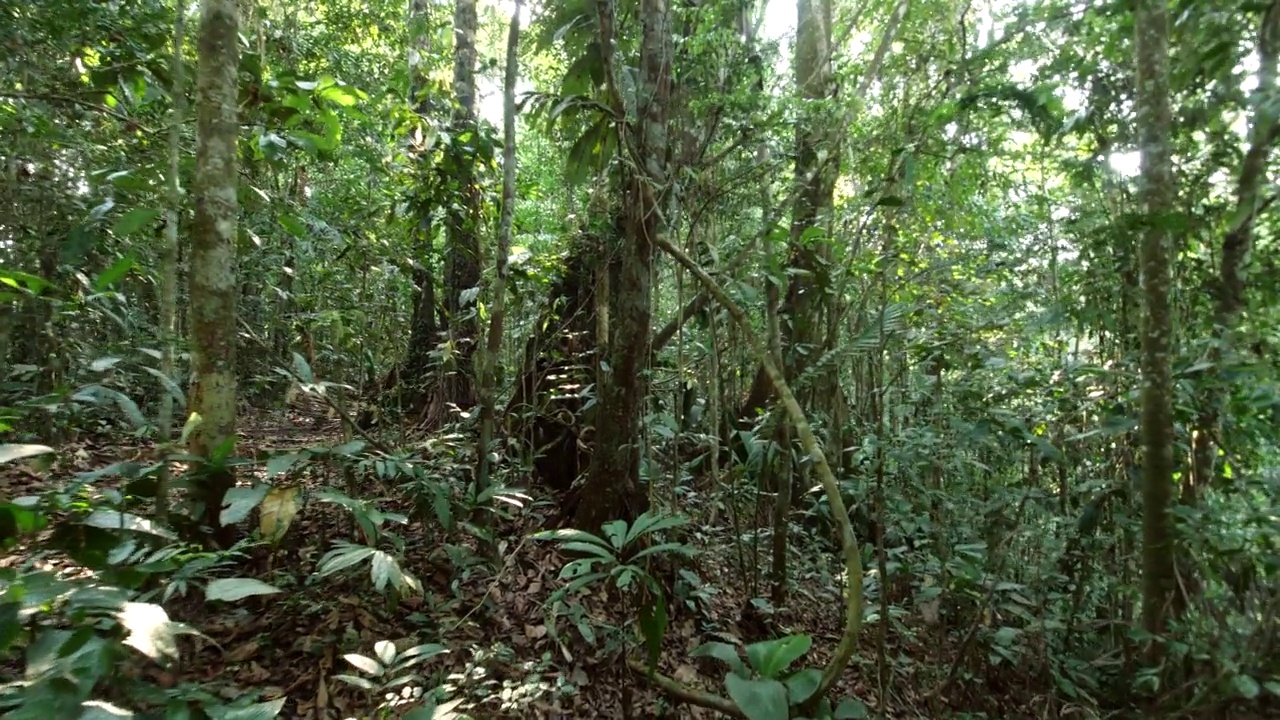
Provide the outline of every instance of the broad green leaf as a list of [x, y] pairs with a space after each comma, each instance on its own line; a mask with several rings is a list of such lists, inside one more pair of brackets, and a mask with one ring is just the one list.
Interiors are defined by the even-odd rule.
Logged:
[[751, 665], [763, 678], [777, 678], [797, 659], [804, 655], [811, 648], [812, 638], [808, 635], [800, 634], [751, 644], [746, 647], [747, 656]]
[[726, 663], [735, 673], [746, 676], [747, 670], [735, 646], [723, 642], [713, 641], [705, 643], [697, 648], [691, 653], [691, 657], [712, 657]]
[[404, 587], [406, 583], [400, 567], [394, 558], [385, 552], [378, 550], [373, 550], [371, 557], [371, 578], [377, 591], [382, 592], [388, 584], [398, 588]]
[[270, 479], [276, 476], [287, 472], [302, 454], [295, 452], [272, 455], [268, 460], [266, 467], [264, 479]]
[[127, 212], [116, 221], [112, 228], [112, 232], [119, 237], [125, 237], [136, 232], [152, 222], [162, 213], [159, 209], [151, 208], [136, 208]]
[[293, 366], [293, 371], [296, 377], [304, 383], [309, 385], [316, 383], [312, 369], [304, 357], [298, 352], [292, 352]]
[[818, 688], [821, 682], [822, 671], [812, 668], [807, 668], [798, 671], [784, 680], [789, 696], [790, 705], [798, 705], [808, 700]]
[[333, 679], [355, 686], [367, 691], [373, 691], [377, 689], [377, 685], [365, 678], [357, 676], [345, 674], [335, 674]]
[[294, 216], [286, 214], [279, 216], [278, 220], [280, 224], [289, 234], [299, 238], [305, 238], [309, 233], [306, 225], [299, 219]]
[[1262, 690], [1261, 685], [1251, 676], [1244, 674], [1237, 674], [1232, 678], [1231, 685], [1237, 696], [1251, 701], [1256, 699], [1260, 694]]
[[789, 708], [787, 700], [787, 690], [780, 681], [769, 679], [750, 679], [744, 678], [730, 671], [726, 676], [724, 681], [728, 695], [749, 720], [789, 720]]
[[270, 489], [270, 485], [259, 484], [251, 487], [237, 487], [229, 489], [224, 499], [224, 504], [220, 516], [220, 521], [224, 526], [237, 524], [244, 521], [256, 506], [260, 504]]
[[863, 702], [855, 698], [844, 698], [835, 709], [832, 716], [836, 720], [863, 720], [870, 716], [869, 710]]
[[99, 273], [93, 283], [93, 290], [100, 293], [105, 291], [128, 274], [133, 269], [138, 265], [133, 257], [126, 256], [116, 261], [113, 265]]
[[53, 448], [47, 446], [35, 444], [0, 444], [0, 464], [4, 464], [25, 458], [51, 453], [55, 452]]
[[601, 527], [605, 537], [608, 539], [613, 549], [617, 552], [621, 552], [625, 546], [625, 540], [627, 536], [627, 523], [622, 520], [613, 520], [603, 524]]
[[39, 276], [20, 271], [7, 269], [0, 269], [0, 284], [16, 289], [24, 289], [33, 294], [38, 295], [45, 289], [51, 287], [52, 283]]
[[205, 598], [210, 601], [214, 600], [232, 602], [251, 596], [272, 594], [281, 592], [280, 589], [256, 579], [240, 577], [242, 578], [221, 578], [210, 581], [205, 590]]

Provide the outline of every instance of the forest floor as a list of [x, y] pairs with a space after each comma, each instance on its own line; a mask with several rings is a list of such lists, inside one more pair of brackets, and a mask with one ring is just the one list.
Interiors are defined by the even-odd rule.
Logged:
[[[261, 700], [289, 697], [282, 718], [362, 718], [383, 700], [334, 677], [357, 672], [343, 658], [349, 652], [373, 657], [376, 642], [392, 640], [399, 650], [436, 641], [450, 650], [423, 665], [423, 674], [443, 676], [461, 710], [476, 718], [712, 718], [713, 711], [676, 704], [626, 668], [617, 649], [619, 638], [629, 636], [632, 617], [604, 590], [581, 597], [578, 611], [549, 620], [548, 597], [564, 583], [557, 578], [565, 561], [552, 544], [525, 540], [529, 534], [553, 526], [557, 510], [554, 498], [534, 498], [533, 503], [497, 529], [500, 570], [495, 574], [476, 556], [457, 552], [472, 539], [453, 536], [452, 558], [441, 533], [418, 520], [392, 529], [405, 539], [404, 567], [421, 581], [424, 592], [390, 603], [372, 587], [366, 565], [327, 578], [313, 576], [317, 563], [335, 540], [356, 540], [348, 510], [333, 504], [310, 503], [301, 510], [278, 547], [257, 546], [233, 574], [258, 578], [285, 591], [226, 603], [206, 603], [198, 589], [166, 605], [173, 617], [197, 628], [207, 639], [185, 638], [180, 666], [146, 671], [163, 687], [193, 681], [233, 698], [238, 690], [256, 689]], [[692, 530], [700, 552], [689, 567], [702, 587], [690, 597], [673, 599], [659, 671], [687, 685], [722, 694], [723, 666], [708, 658], [690, 659], [691, 650], [709, 640], [747, 643], [791, 633], [808, 633], [814, 640], [806, 665], [820, 668], [839, 639], [842, 602], [835, 558], [801, 550], [787, 608], [769, 616], [753, 611], [749, 589], [742, 586], [728, 530], [698, 527]], [[885, 658], [892, 673], [888, 704], [874, 715], [891, 718], [940, 717], [928, 709], [925, 696], [947, 672], [957, 650], [941, 630], [928, 628], [917, 618], [894, 616]], [[126, 441], [107, 443], [84, 441], [59, 448], [59, 461], [43, 474], [7, 467], [0, 473], [0, 496], [32, 495], [81, 473], [123, 460], [150, 457], [151, 447]], [[238, 453], [246, 458], [265, 451], [288, 451], [340, 443], [336, 428], [310, 429], [311, 421], [276, 413], [242, 420]], [[1038, 695], [1013, 669], [975, 686], [955, 684], [943, 704], [1010, 718], [1042, 716], [1032, 698]], [[878, 623], [868, 617], [855, 660], [832, 696], [861, 698], [875, 709]], [[411, 500], [370, 478], [359, 486], [361, 497], [378, 496], [380, 508], [414, 516]], [[295, 477], [306, 486], [342, 486], [341, 475], [312, 472]], [[41, 561], [66, 568], [71, 562], [54, 556]], [[20, 552], [0, 560], [0, 567], [20, 562]]]

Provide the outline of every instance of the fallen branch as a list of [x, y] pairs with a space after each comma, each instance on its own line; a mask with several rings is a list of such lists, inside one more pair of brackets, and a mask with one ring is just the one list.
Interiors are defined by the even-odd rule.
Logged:
[[656, 672], [650, 675], [644, 664], [634, 659], [628, 659], [627, 664], [632, 671], [647, 678], [651, 683], [673, 698], [683, 702], [716, 711], [728, 716], [745, 720], [746, 716], [731, 700], [714, 694], [690, 688], [675, 680]]

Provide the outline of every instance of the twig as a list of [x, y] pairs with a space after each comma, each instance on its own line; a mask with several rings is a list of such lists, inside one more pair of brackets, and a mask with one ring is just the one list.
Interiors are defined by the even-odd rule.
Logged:
[[92, 110], [129, 124], [148, 134], [155, 134], [156, 131], [144, 125], [136, 119], [118, 112], [98, 103], [91, 102], [70, 96], [54, 94], [38, 94], [8, 91], [0, 91], [0, 97], [15, 99], [42, 101], [52, 103], [70, 104]]

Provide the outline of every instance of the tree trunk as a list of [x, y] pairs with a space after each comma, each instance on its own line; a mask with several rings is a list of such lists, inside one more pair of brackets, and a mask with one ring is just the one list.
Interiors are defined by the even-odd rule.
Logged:
[[520, 0], [516, 0], [509, 26], [504, 80], [503, 157], [503, 178], [502, 201], [497, 247], [495, 251], [495, 279], [492, 287], [491, 312], [486, 346], [481, 356], [478, 390], [481, 408], [479, 454], [476, 479], [477, 494], [488, 488], [490, 469], [489, 447], [494, 433], [497, 375], [497, 369], [502, 343], [509, 252], [514, 214], [516, 173], [515, 88], [518, 72], [518, 52]]
[[237, 140], [238, 11], [234, 0], [203, 0], [197, 91], [197, 139], [194, 219], [189, 286], [191, 325], [191, 361], [195, 388], [191, 394], [191, 407], [202, 419], [190, 437], [190, 453], [214, 461], [195, 489], [195, 498], [203, 509], [203, 524], [215, 530], [215, 538], [224, 544], [229, 538], [219, 519], [224, 495], [234, 484], [234, 474], [218, 459], [227, 457], [234, 451], [236, 412], [236, 376], [235, 372], [237, 295], [235, 261], [237, 229]]
[[[1158, 636], [1165, 630], [1165, 613], [1174, 585], [1174, 540], [1170, 512], [1173, 484], [1173, 429], [1170, 339], [1172, 330], [1169, 295], [1171, 275], [1167, 246], [1166, 216], [1173, 208], [1176, 193], [1171, 160], [1168, 48], [1169, 18], [1164, 0], [1139, 0], [1136, 16], [1136, 83], [1135, 106], [1142, 150], [1141, 194], [1145, 207], [1147, 226], [1141, 242], [1140, 257], [1146, 316], [1142, 339], [1143, 406], [1141, 428], [1144, 452], [1143, 503], [1143, 620], [1146, 631]], [[1152, 649], [1158, 658], [1160, 643], [1155, 642]]]
[[479, 223], [481, 198], [474, 171], [478, 128], [475, 112], [475, 95], [476, 37], [478, 25], [476, 0], [456, 0], [454, 21], [455, 53], [454, 76], [455, 106], [449, 147], [451, 172], [458, 194], [448, 205], [446, 216], [447, 243], [445, 251], [444, 304], [448, 336], [446, 361], [428, 410], [428, 425], [435, 426], [448, 422], [455, 408], [469, 411], [476, 403], [474, 356], [479, 335], [477, 294], [480, 281]]
[[[598, 403], [595, 414], [596, 442], [589, 475], [573, 523], [580, 528], [596, 532], [602, 523], [618, 517], [629, 521], [645, 509], [646, 495], [640, 482], [641, 428], [651, 333], [651, 284], [654, 244], [664, 231], [659, 202], [652, 189], [665, 187], [668, 103], [670, 90], [670, 12], [665, 0], [642, 0], [640, 14], [643, 32], [637, 89], [637, 119], [633, 127], [624, 121], [618, 122], [621, 149], [633, 142], [637, 166], [623, 162], [625, 229], [618, 251], [619, 270], [616, 283], [611, 283], [612, 307], [607, 364], [600, 367]], [[614, 62], [614, 8], [612, 0], [598, 0], [599, 33], [610, 105], [617, 118], [626, 118]]]
[[1258, 44], [1258, 104], [1253, 111], [1249, 132], [1249, 145], [1238, 177], [1235, 212], [1223, 242], [1221, 268], [1216, 302], [1214, 339], [1209, 358], [1214, 367], [1193, 438], [1193, 472], [1184, 492], [1186, 502], [1194, 502], [1197, 487], [1213, 481], [1216, 473], [1217, 437], [1223, 433], [1220, 424], [1226, 392], [1221, 365], [1230, 347], [1230, 334], [1234, 329], [1245, 306], [1246, 279], [1253, 246], [1253, 228], [1264, 204], [1263, 189], [1267, 183], [1267, 158], [1280, 133], [1280, 120], [1273, 111], [1264, 110], [1276, 89], [1278, 56], [1280, 52], [1280, 2], [1271, 2], [1261, 22]]

